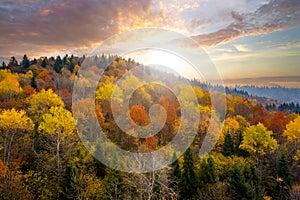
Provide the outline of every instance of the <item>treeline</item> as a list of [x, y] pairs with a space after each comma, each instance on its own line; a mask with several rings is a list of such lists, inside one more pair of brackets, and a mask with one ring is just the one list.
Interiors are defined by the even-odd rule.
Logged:
[[267, 87], [249, 86], [240, 86], [242, 87], [237, 87], [237, 89], [246, 91], [251, 95], [256, 96], [265, 97], [278, 100], [282, 102], [289, 102], [300, 103], [300, 88], [296, 88], [276, 87]]
[[[29, 60], [29, 67], [24, 60], [19, 64], [15, 61], [9, 63], [0, 71], [0, 199], [208, 199], [299, 199], [300, 161], [300, 116], [293, 112], [280, 112], [270, 110], [250, 99], [245, 98], [248, 94], [235, 90], [227, 96], [226, 118], [220, 136], [211, 152], [199, 158], [199, 150], [210, 126], [214, 129], [218, 116], [212, 117], [215, 108], [211, 105], [210, 95], [207, 89], [212, 86], [193, 84], [192, 90], [197, 99], [196, 103], [189, 100], [189, 86], [179, 77], [161, 73], [153, 73], [147, 68], [130, 59], [126, 60], [116, 56], [75, 57], [66, 55], [62, 58], [44, 58]], [[197, 133], [192, 145], [185, 153], [169, 166], [163, 169], [147, 173], [126, 173], [109, 168], [93, 157], [93, 155], [104, 155], [112, 146], [97, 141], [97, 133], [91, 133], [93, 119], [88, 108], [94, 108], [99, 123], [109, 139], [123, 149], [133, 152], [149, 152], [157, 150], [169, 143], [180, 128], [188, 135], [191, 127], [185, 126], [185, 121], [178, 99], [184, 103], [188, 109], [201, 111], [201, 115], [196, 127]], [[146, 138], [138, 138], [134, 130], [130, 135], [123, 132], [115, 121], [114, 117], [123, 114], [121, 109], [122, 99], [129, 99], [129, 107], [128, 114], [136, 125], [145, 126], [150, 123], [149, 110], [152, 104], [160, 104], [166, 111], [165, 124], [159, 132]], [[83, 89], [78, 91], [84, 93], [91, 87], [91, 80], [87, 79], [99, 73], [105, 74], [99, 81], [94, 100], [83, 98], [72, 101], [74, 79]], [[149, 78], [163, 80], [172, 86], [177, 93], [176, 97], [172, 91], [158, 84], [146, 84], [139, 88], [132, 94], [127, 91], [134, 85], [138, 85]], [[117, 81], [131, 69], [140, 65], [139, 77], [132, 73], [126, 77], [121, 86], [117, 86]], [[117, 114], [113, 115], [110, 103], [112, 91], [117, 91], [115, 107]], [[90, 141], [92, 152], [87, 151], [78, 136]], [[87, 74], [83, 75], [79, 70], [84, 65], [91, 65]], [[80, 132], [76, 129], [75, 114], [79, 117]], [[156, 121], [163, 121], [157, 115]], [[114, 161], [119, 161], [114, 157], [109, 158]], [[150, 126], [149, 133], [153, 130]]]
[[276, 111], [288, 113], [295, 113], [300, 114], [300, 104], [298, 103], [296, 103], [296, 104], [292, 102], [293, 103], [282, 103], [278, 105], [277, 105], [273, 103], [274, 104], [266, 104], [266, 109], [269, 111]]

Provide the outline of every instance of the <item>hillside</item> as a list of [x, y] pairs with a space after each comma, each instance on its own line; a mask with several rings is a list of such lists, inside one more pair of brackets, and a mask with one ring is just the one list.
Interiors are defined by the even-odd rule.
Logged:
[[[166, 72], [144, 66], [130, 59], [103, 55], [91, 57], [84, 57], [71, 56], [30, 59], [25, 55], [20, 63], [13, 58], [0, 68], [0, 197], [15, 199], [184, 199], [237, 199], [257, 199], [294, 197], [299, 191], [300, 167], [299, 131], [300, 117], [291, 105], [262, 97], [251, 96], [245, 89], [232, 89], [185, 79]], [[222, 95], [222, 90], [226, 90], [227, 96]], [[150, 154], [162, 150], [162, 154]], [[173, 138], [179, 138], [175, 144]], [[123, 150], [121, 155], [118, 148]]]

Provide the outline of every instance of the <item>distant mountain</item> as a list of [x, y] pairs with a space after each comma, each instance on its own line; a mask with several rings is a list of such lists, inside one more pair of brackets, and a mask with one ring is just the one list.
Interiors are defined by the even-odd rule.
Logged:
[[277, 77], [261, 77], [251, 78], [231, 79], [227, 79], [223, 80], [224, 84], [227, 86], [235, 87], [242, 86], [258, 86], [265, 87], [263, 86], [272, 87], [279, 87], [296, 88], [300, 88], [300, 76], [281, 76]]
[[248, 86], [237, 86], [236, 89], [239, 90], [246, 91], [249, 95], [256, 96], [265, 97], [278, 100], [284, 102], [289, 102], [300, 103], [300, 88], [296, 88], [276, 87], [268, 87]]

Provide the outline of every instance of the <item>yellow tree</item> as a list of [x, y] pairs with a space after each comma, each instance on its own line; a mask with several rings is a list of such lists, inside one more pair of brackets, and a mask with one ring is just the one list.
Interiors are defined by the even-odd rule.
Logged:
[[295, 160], [298, 160], [300, 157], [300, 116], [297, 117], [297, 118], [292, 121], [288, 124], [287, 123], [286, 129], [283, 133], [283, 135], [287, 138], [287, 142], [290, 144], [289, 146], [294, 148], [294, 150], [296, 153], [294, 157]]
[[278, 145], [276, 140], [272, 138], [272, 131], [267, 131], [266, 127], [261, 123], [257, 123], [259, 124], [251, 126], [243, 133], [243, 140], [240, 146], [240, 148], [245, 150], [249, 152], [249, 153], [253, 153], [256, 157], [265, 155], [267, 152], [271, 152], [275, 151]]
[[296, 119], [288, 124], [287, 123], [286, 129], [283, 134], [287, 137], [288, 141], [292, 141], [299, 142], [300, 138], [300, 117], [299, 115]]
[[38, 127], [38, 131], [42, 134], [48, 134], [54, 138], [56, 153], [56, 162], [58, 175], [60, 175], [61, 170], [62, 168], [61, 161], [61, 157], [60, 153], [61, 149], [61, 144], [67, 137], [72, 136], [75, 132], [75, 122], [73, 117], [72, 116], [71, 112], [65, 109], [61, 106], [55, 106], [50, 108], [49, 113], [44, 114], [42, 117], [42, 121]]
[[12, 154], [12, 149], [16, 138], [22, 137], [26, 132], [32, 131], [34, 126], [33, 123], [29, 117], [27, 117], [25, 111], [21, 110], [22, 111], [18, 111], [13, 108], [14, 109], [8, 110], [4, 110], [0, 115], [0, 142], [2, 139], [3, 143], [2, 151], [3, 155], [3, 160], [5, 164], [9, 164], [11, 160]]
[[22, 90], [16, 77], [10, 74], [9, 74], [1, 81], [0, 82], [0, 92], [1, 100], [8, 100], [17, 96]]
[[222, 132], [218, 141], [217, 145], [219, 146], [223, 144], [225, 139], [226, 135], [231, 135], [229, 136], [233, 139], [236, 139], [237, 137], [239, 126], [239, 125], [238, 121], [233, 118], [229, 117], [225, 119], [223, 127]]
[[50, 89], [48, 90], [46, 90], [42, 89], [41, 91], [37, 93], [30, 96], [27, 100], [28, 106], [27, 105], [27, 110], [30, 116], [34, 122], [39, 122], [42, 115], [48, 112], [49, 109], [54, 106], [59, 106], [63, 107], [65, 106], [64, 103], [60, 97]]
[[103, 111], [103, 114], [108, 116], [111, 117], [111, 107], [112, 95], [114, 92], [115, 96], [114, 100], [118, 100], [116, 101], [120, 102], [123, 100], [121, 99], [122, 95], [122, 91], [118, 86], [114, 84], [108, 79], [107, 79], [102, 82], [99, 83], [96, 92], [96, 102], [100, 104]]

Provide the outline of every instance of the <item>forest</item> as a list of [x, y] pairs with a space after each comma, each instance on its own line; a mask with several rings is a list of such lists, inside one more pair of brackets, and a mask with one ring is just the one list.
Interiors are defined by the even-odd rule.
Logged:
[[[279, 104], [262, 104], [253, 97], [248, 96], [246, 92], [238, 91], [227, 91], [226, 100], [226, 114], [220, 136], [211, 152], [199, 157], [199, 151], [211, 122], [215, 120], [212, 116], [216, 108], [212, 106], [211, 96], [208, 87], [195, 81], [190, 81], [198, 104], [192, 104], [185, 99], [189, 94], [184, 79], [166, 73], [162, 75], [169, 83], [180, 82], [176, 87], [180, 93], [176, 97], [170, 90], [155, 84], [148, 84], [138, 88], [131, 96], [124, 90], [141, 81], [140, 77], [146, 78], [158, 75], [149, 72], [145, 66], [133, 60], [110, 55], [101, 55], [87, 58], [70, 55], [30, 59], [25, 55], [20, 63], [13, 56], [8, 63], [3, 62], [0, 71], [0, 199], [138, 199], [234, 199], [238, 200], [249, 199], [279, 200], [290, 199], [295, 200], [300, 198], [300, 126], [299, 105], [285, 103]], [[88, 135], [91, 118], [88, 111], [81, 109], [71, 109], [78, 105], [94, 105], [98, 122], [109, 139], [122, 148], [132, 152], [148, 152], [157, 150], [169, 143], [176, 134], [183, 117], [179, 101], [186, 101], [189, 109], [200, 111], [201, 115], [196, 127], [197, 131], [195, 139], [185, 153], [168, 166], [162, 169], [145, 173], [124, 172], [108, 167], [96, 159], [94, 155], [103, 153], [105, 148], [111, 148], [98, 142], [91, 143], [93, 152], [88, 151], [79, 138], [86, 138], [90, 141], [96, 141], [97, 135]], [[118, 127], [111, 110], [111, 97], [114, 90], [118, 90], [116, 95], [121, 98], [128, 98], [130, 107], [129, 115], [137, 126], [145, 126], [150, 123], [149, 108], [154, 104], [160, 104], [166, 111], [166, 122], [158, 133], [143, 139], [126, 133]], [[95, 94], [95, 102], [88, 99], [79, 99], [72, 101], [73, 88], [75, 80], [86, 88], [90, 87], [90, 80], [80, 74], [83, 63], [90, 59], [92, 64], [90, 75], [104, 73], [98, 84]], [[121, 87], [116, 87], [116, 81], [129, 71], [138, 66], [142, 66], [144, 72], [138, 77], [131, 75], [124, 80]], [[77, 121], [73, 118], [75, 114], [80, 117], [82, 132], [78, 133]], [[184, 131], [188, 132], [191, 127], [185, 127]]]
[[279, 101], [286, 102], [290, 102], [295, 104], [299, 104], [300, 102], [300, 89], [298, 88], [288, 88], [279, 86], [275, 87], [266, 87], [248, 86], [239, 86], [238, 89], [247, 91], [249, 93], [252, 95], [257, 96], [261, 96], [279, 100]]

